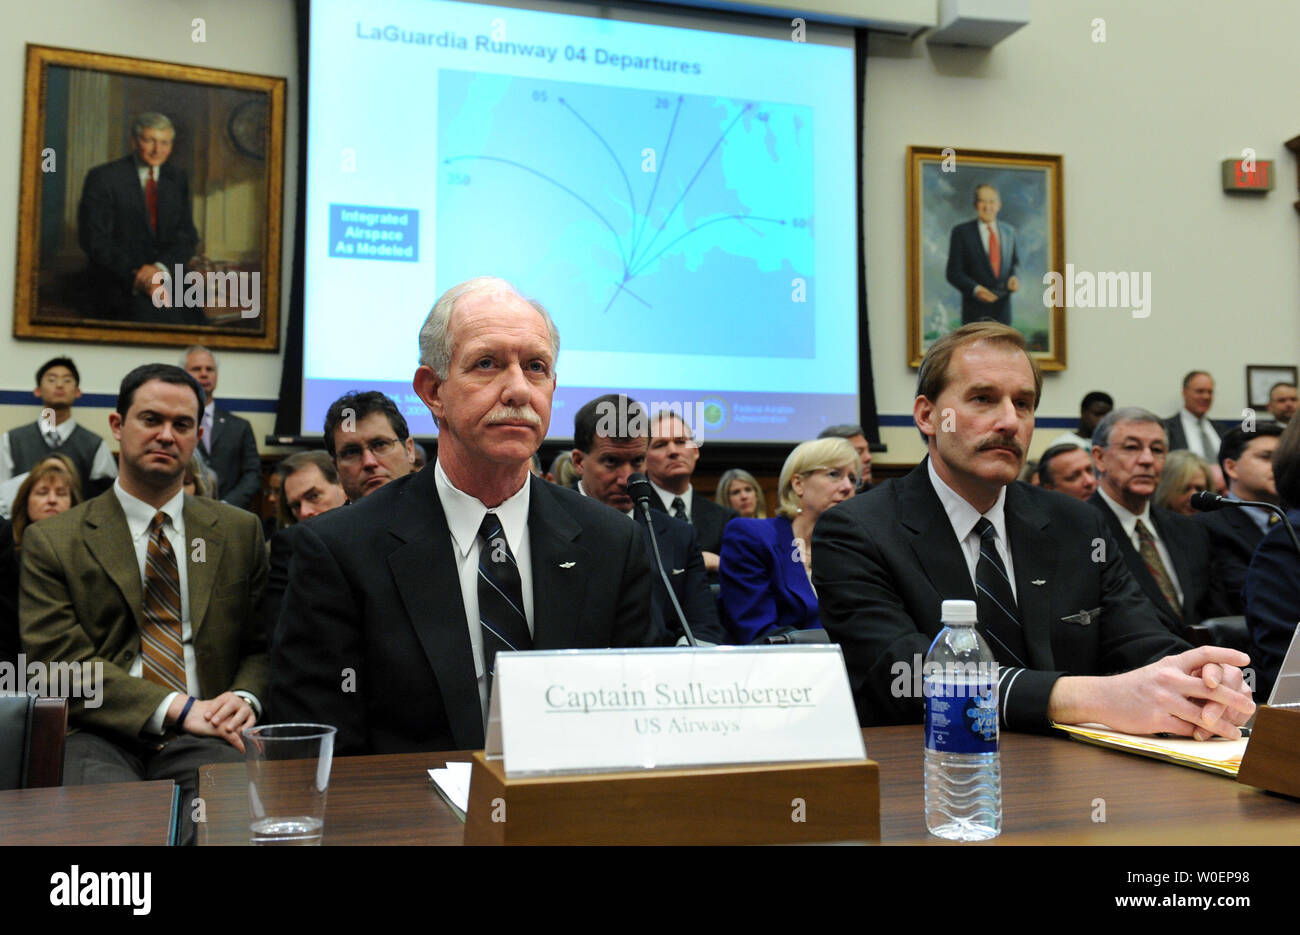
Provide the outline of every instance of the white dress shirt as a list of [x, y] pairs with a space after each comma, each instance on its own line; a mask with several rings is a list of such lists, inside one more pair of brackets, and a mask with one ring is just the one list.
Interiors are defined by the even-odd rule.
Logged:
[[[106, 445], [101, 438], [101, 443], [96, 451], [92, 465], [90, 480], [113, 478], [118, 477], [117, 465]], [[9, 441], [9, 433], [5, 432], [0, 437], [0, 482], [16, 479], [19, 485], [25, 477], [27, 472], [15, 476]], [[54, 428], [58, 436], [60, 445], [65, 444], [77, 426], [75, 419], [71, 416]], [[48, 446], [49, 442], [42, 431], [42, 437]]]
[[1145, 503], [1142, 514], [1134, 514], [1121, 504], [1109, 496], [1104, 489], [1099, 486], [1098, 491], [1110, 509], [1115, 513], [1134, 548], [1140, 555], [1141, 543], [1136, 530], [1139, 518], [1149, 531], [1154, 541], [1157, 551], [1175, 591], [1181, 609], [1183, 595], [1171, 557], [1150, 515], [1150, 502]]
[[[1217, 431], [1208, 418], [1203, 417], [1199, 419], [1184, 408], [1179, 413], [1180, 420], [1188, 445], [1188, 449], [1197, 454], [1212, 464], [1216, 464], [1220, 443], [1220, 438]], [[1203, 424], [1207, 430], [1213, 450], [1208, 452], [1204, 450], [1203, 438], [1201, 428]]]
[[681, 494], [675, 494], [659, 486], [652, 481], [651, 485], [660, 498], [666, 510], [670, 516], [675, 516], [672, 505], [674, 499], [679, 497], [683, 501], [688, 520], [692, 515], [693, 487], [688, 484], [686, 491]]
[[934, 467], [933, 460], [929, 458], [927, 465], [930, 480], [948, 517], [967, 563], [973, 587], [976, 580], [976, 570], [981, 548], [981, 537], [975, 528], [981, 518], [987, 518], [996, 532], [995, 546], [1004, 564], [1013, 596], [1018, 598], [1016, 587], [1014, 569], [1008, 542], [1005, 519], [1005, 507], [1006, 489], [1001, 490], [995, 503], [986, 513], [981, 514], [967, 501], [942, 480]]
[[519, 571], [524, 610], [530, 633], [534, 632], [534, 623], [531, 554], [527, 525], [530, 503], [530, 484], [527, 475], [521, 489], [498, 506], [490, 510], [478, 499], [457, 489], [447, 476], [440, 462], [434, 461], [436, 487], [450, 531], [474, 661], [480, 701], [486, 723], [488, 692], [478, 600], [479, 529], [486, 514], [492, 512], [497, 515]]

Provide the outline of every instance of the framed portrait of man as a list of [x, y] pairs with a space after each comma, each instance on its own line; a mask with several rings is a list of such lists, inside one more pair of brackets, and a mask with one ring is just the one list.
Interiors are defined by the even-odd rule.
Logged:
[[991, 318], [1023, 332], [1029, 350], [1043, 370], [1063, 370], [1066, 366], [1064, 314], [1059, 290], [1049, 289], [1047, 274], [1062, 272], [1064, 261], [1062, 156], [913, 146], [907, 151], [908, 313], [908, 365], [918, 367], [930, 343], [967, 323]]
[[14, 322], [15, 337], [132, 344], [189, 345], [276, 350], [279, 326], [285, 79], [28, 44], [27, 53]]

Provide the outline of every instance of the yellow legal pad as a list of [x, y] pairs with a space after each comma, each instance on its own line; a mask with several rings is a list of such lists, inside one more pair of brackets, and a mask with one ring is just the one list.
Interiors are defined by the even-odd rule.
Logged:
[[1198, 741], [1181, 738], [1165, 738], [1149, 735], [1132, 735], [1111, 730], [1100, 724], [1070, 725], [1052, 724], [1057, 728], [1082, 741], [1233, 777], [1237, 775], [1249, 738], [1245, 737], [1234, 741], [1216, 737], [1206, 741]]

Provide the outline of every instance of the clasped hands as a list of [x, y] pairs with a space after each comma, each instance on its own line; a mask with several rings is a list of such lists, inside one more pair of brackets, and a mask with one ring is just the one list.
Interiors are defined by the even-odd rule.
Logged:
[[[187, 733], [199, 736], [212, 736], [226, 741], [240, 751], [245, 751], [240, 731], [256, 725], [257, 719], [251, 704], [244, 698], [232, 692], [227, 691], [210, 700], [195, 699], [179, 727]], [[188, 698], [179, 695], [172, 704], [172, 717], [178, 717]]]

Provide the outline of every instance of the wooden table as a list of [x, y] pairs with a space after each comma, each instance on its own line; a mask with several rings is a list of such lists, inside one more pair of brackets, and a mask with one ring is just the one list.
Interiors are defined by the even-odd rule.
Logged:
[[149, 781], [0, 791], [0, 845], [171, 845], [173, 835], [175, 784], [172, 780]]
[[[1169, 843], [1300, 843], [1300, 803], [1241, 785], [1230, 778], [1095, 747], [1060, 737], [1006, 734], [1002, 738], [1004, 834], [991, 843]], [[336, 758], [333, 762], [323, 844], [461, 844], [463, 826], [435, 791], [425, 771], [468, 756], [462, 752]], [[926, 833], [923, 810], [921, 726], [897, 726], [865, 729], [868, 756], [880, 765], [882, 844], [943, 844]], [[202, 766], [198, 791], [205, 801], [207, 821], [198, 826], [198, 844], [248, 844], [247, 782], [241, 763]], [[1104, 822], [1094, 821], [1104, 804]]]

